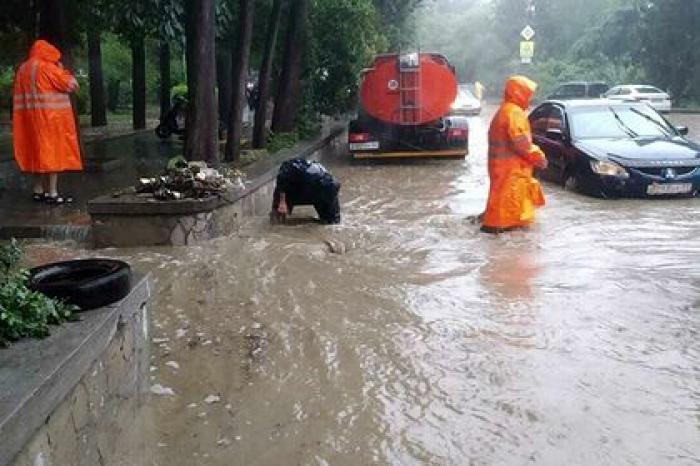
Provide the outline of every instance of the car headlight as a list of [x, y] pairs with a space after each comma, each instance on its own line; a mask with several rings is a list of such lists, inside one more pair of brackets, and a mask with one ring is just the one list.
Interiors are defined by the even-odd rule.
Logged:
[[593, 160], [590, 164], [593, 172], [600, 175], [609, 176], [613, 176], [621, 178], [629, 178], [629, 173], [621, 166], [615, 163], [606, 161]]

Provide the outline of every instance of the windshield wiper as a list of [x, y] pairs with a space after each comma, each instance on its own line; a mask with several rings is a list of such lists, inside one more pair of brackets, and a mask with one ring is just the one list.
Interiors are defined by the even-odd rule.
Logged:
[[629, 136], [633, 138], [635, 138], [639, 136], [636, 132], [626, 125], [617, 112], [611, 107], [609, 107], [609, 109], [613, 114], [618, 124], [625, 133]]
[[630, 108], [630, 111], [636, 114], [641, 116], [654, 124], [661, 129], [662, 133], [667, 137], [669, 137], [672, 135], [664, 125], [652, 117], [634, 108]]

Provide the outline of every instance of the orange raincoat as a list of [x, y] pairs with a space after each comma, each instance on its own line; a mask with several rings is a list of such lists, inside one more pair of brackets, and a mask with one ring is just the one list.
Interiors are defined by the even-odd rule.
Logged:
[[546, 166], [546, 160], [541, 149], [532, 143], [531, 129], [525, 112], [536, 89], [536, 84], [527, 78], [520, 76], [515, 76], [508, 79], [505, 90], [504, 101], [492, 121], [489, 130], [489, 160], [488, 165], [490, 181], [490, 190], [486, 210], [483, 217], [483, 228], [488, 231], [497, 231], [529, 226], [534, 220], [536, 207], [544, 205], [544, 197], [539, 183], [533, 176], [533, 166]]
[[15, 159], [23, 172], [36, 173], [52, 173], [82, 169], [76, 126], [69, 94], [78, 88], [78, 83], [71, 73], [63, 69], [59, 62], [61, 55], [60, 51], [45, 40], [37, 40], [30, 50], [29, 57], [18, 69], [15, 79], [13, 97], [13, 143]]

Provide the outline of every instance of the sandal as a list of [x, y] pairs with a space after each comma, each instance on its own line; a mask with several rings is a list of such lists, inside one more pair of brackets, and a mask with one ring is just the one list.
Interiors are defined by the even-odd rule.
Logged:
[[48, 195], [45, 195], [45, 201], [47, 204], [54, 205], [61, 205], [67, 203], [72, 203], [73, 201], [72, 197], [68, 196], [64, 197], [60, 195], [52, 196]]

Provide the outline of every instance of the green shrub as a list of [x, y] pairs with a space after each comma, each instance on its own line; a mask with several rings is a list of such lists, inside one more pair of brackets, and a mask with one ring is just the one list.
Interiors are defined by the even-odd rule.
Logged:
[[175, 99], [176, 97], [180, 98], [184, 98], [186, 100], [188, 96], [188, 89], [187, 84], [181, 83], [176, 85], [171, 88], [171, 99]]
[[40, 293], [31, 290], [27, 287], [28, 271], [17, 267], [23, 253], [17, 241], [13, 240], [5, 245], [0, 245], [0, 347], [7, 346], [13, 341], [26, 337], [42, 338], [49, 335], [49, 325], [59, 324], [69, 319], [76, 308], [50, 298]]
[[296, 132], [276, 133], [270, 132], [266, 148], [270, 153], [274, 153], [287, 148], [293, 147], [297, 143], [298, 139], [298, 135]]
[[14, 71], [12, 67], [9, 66], [4, 68], [0, 68], [0, 109], [9, 109], [11, 105], [12, 99], [13, 86], [14, 78]]

